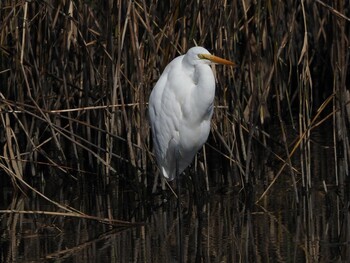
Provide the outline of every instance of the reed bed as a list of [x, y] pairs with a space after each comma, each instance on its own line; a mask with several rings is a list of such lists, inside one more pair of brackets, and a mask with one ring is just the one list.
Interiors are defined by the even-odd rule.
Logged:
[[[18, 244], [25, 241], [19, 231], [28, 229], [29, 233], [68, 233], [73, 226], [84, 234], [91, 225], [103, 233], [118, 225], [118, 231], [96, 238], [93, 233], [79, 235], [74, 246], [64, 245], [72, 240], [60, 234], [60, 239], [46, 255], [38, 255], [40, 259], [58, 258], [81, 251], [86, 257], [101, 241], [109, 240], [111, 257], [133, 255], [153, 262], [165, 260], [156, 256], [172, 257], [160, 245], [161, 253], [152, 254], [150, 245], [159, 234], [161, 244], [173, 241], [170, 237], [177, 221], [170, 209], [167, 214], [159, 210], [149, 218], [151, 212], [163, 199], [162, 184], [152, 151], [152, 145], [147, 117], [148, 97], [161, 72], [174, 57], [184, 53], [194, 45], [204, 46], [213, 53], [236, 62], [239, 68], [216, 66], [217, 93], [211, 134], [207, 143], [187, 171], [187, 175], [202, 174], [196, 185], [201, 192], [198, 213], [207, 213], [208, 221], [202, 225], [189, 208], [189, 222], [196, 227], [187, 229], [189, 238], [197, 244], [197, 253], [204, 263], [214, 258], [230, 262], [246, 259], [256, 261], [271, 249], [282, 256], [286, 245], [295, 250], [294, 257], [314, 261], [317, 257], [347, 259], [350, 251], [343, 245], [334, 249], [326, 243], [324, 251], [320, 240], [337, 240], [337, 244], [349, 244], [347, 204], [349, 200], [350, 126], [349, 61], [350, 7], [347, 1], [306, 0], [268, 1], [159, 1], [153, 0], [117, 1], [19, 1], [1, 0], [0, 5], [0, 163], [0, 201], [10, 197], [0, 212], [8, 248], [7, 252], [0, 251], [0, 261], [15, 261], [20, 253]], [[291, 208], [296, 223], [280, 220], [279, 215]], [[319, 160], [321, 151], [327, 151], [327, 163]], [[206, 201], [204, 191], [210, 191], [212, 204]], [[131, 226], [139, 226], [124, 233], [119, 231]], [[265, 242], [259, 242], [267, 233], [271, 238]], [[199, 193], [188, 183], [188, 192]], [[32, 256], [39, 251], [28, 250], [25, 254]], [[125, 251], [125, 240], [131, 245]], [[317, 211], [322, 205], [322, 211], [316, 216]], [[230, 245], [219, 246], [221, 241]], [[215, 202], [216, 198], [228, 201]], [[138, 234], [141, 240], [133, 239]]]
[[[203, 189], [228, 189], [235, 187], [245, 190], [248, 186], [259, 187], [255, 182], [265, 182], [256, 201], [260, 201], [271, 192], [278, 181], [285, 181], [295, 193], [297, 204], [301, 195], [313, 187], [313, 175], [312, 132], [318, 128], [332, 132], [325, 146], [333, 149], [334, 174], [322, 179], [324, 191], [331, 185], [337, 185], [343, 194], [349, 170], [350, 153], [349, 136], [350, 97], [349, 90], [349, 40], [350, 32], [349, 5], [343, 1], [296, 0], [280, 1], [172, 1], [168, 2], [149, 0], [127, 1], [17, 1], [3, 0], [0, 4], [0, 136], [1, 140], [0, 167], [2, 182], [11, 182], [14, 191], [32, 194], [34, 190], [46, 195], [33, 186], [36, 179], [44, 181], [49, 177], [74, 181], [97, 177], [101, 179], [103, 189], [113, 189], [114, 202], [134, 201], [150, 197], [161, 183], [153, 154], [147, 117], [147, 101], [153, 86], [164, 68], [175, 56], [185, 53], [192, 45], [204, 46], [215, 54], [237, 62], [238, 69], [216, 66], [217, 88], [216, 107], [212, 124], [212, 132], [208, 142], [187, 173], [204, 173]], [[121, 216], [108, 211], [107, 217]]]

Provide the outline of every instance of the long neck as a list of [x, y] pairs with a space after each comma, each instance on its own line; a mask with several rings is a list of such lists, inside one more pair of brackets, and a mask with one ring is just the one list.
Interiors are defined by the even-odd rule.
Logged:
[[193, 110], [194, 118], [198, 118], [200, 120], [210, 119], [212, 115], [214, 96], [215, 98], [215, 79], [212, 70], [210, 66], [205, 64], [200, 65], [196, 65], [193, 77], [196, 84], [196, 87], [192, 90], [191, 99], [191, 103]]

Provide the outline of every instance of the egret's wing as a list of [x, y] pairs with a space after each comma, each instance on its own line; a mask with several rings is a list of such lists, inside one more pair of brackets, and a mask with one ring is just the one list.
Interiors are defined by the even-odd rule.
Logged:
[[152, 129], [152, 133], [154, 145], [154, 149], [158, 163], [164, 176], [171, 180], [174, 178], [176, 158], [175, 154], [177, 150], [179, 138], [179, 128], [182, 116], [182, 106], [183, 100], [179, 94], [180, 89], [185, 87], [181, 87], [181, 70], [179, 64], [181, 61], [181, 57], [178, 57], [170, 63], [164, 71], [154, 88], [151, 94], [149, 104], [149, 115]]

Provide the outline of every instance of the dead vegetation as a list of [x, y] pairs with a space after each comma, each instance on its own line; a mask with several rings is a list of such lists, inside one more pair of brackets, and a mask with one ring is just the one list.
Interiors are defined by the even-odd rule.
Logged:
[[[349, 172], [350, 151], [349, 138], [350, 105], [349, 82], [349, 6], [342, 1], [234, 1], [230, 4], [226, 1], [122, 1], [15, 1], [3, 0], [0, 4], [0, 128], [1, 149], [0, 158], [1, 177], [10, 180], [14, 189], [26, 192], [33, 189], [30, 183], [32, 177], [46, 178], [54, 176], [76, 180], [88, 176], [101, 176], [105, 188], [113, 181], [118, 201], [125, 188], [132, 189], [139, 198], [160, 184], [152, 154], [147, 115], [147, 101], [153, 85], [168, 62], [194, 45], [202, 45], [217, 55], [238, 62], [239, 68], [216, 67], [217, 82], [217, 96], [211, 137], [205, 148], [205, 155], [201, 154], [191, 168], [206, 173], [206, 181], [214, 188], [253, 185], [257, 178], [269, 181], [259, 199], [267, 194], [278, 180], [290, 180], [297, 201], [302, 189], [307, 191], [313, 187], [312, 167], [313, 159], [311, 135], [314, 129], [322, 128], [331, 134], [325, 147], [330, 147], [334, 154], [331, 164], [336, 172], [323, 180], [324, 190], [331, 184], [343, 191], [346, 177]], [[272, 178], [265, 178], [272, 169]]]

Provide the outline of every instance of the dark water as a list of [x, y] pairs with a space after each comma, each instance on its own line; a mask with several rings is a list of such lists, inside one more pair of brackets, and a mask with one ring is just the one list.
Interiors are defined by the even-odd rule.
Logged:
[[[339, 186], [326, 178], [334, 178], [331, 160], [332, 150], [318, 144], [316, 137], [313, 150], [312, 188], [308, 191], [299, 190], [299, 203], [297, 203], [289, 173], [282, 173], [272, 188], [260, 201], [256, 202], [261, 196], [269, 182], [257, 179], [255, 186], [240, 188], [212, 189], [208, 194], [200, 193], [197, 201], [194, 197], [193, 191], [186, 189], [182, 195], [182, 205], [183, 251], [185, 262], [348, 262], [350, 258], [350, 224], [348, 191], [346, 186]], [[12, 194], [12, 187], [2, 187], [0, 209], [2, 209], [1, 220], [0, 262], [178, 262], [178, 218], [176, 198], [167, 190], [146, 200], [127, 198], [133, 193], [121, 195], [110, 190], [102, 189], [97, 181], [71, 184], [53, 177], [40, 190], [52, 199], [62, 205], [66, 204], [90, 215], [102, 218], [109, 217], [142, 224], [131, 226], [113, 226], [97, 220], [58, 215], [37, 214], [14, 214], [10, 210], [27, 211], [51, 211], [66, 212], [34, 193], [26, 197], [20, 194]], [[273, 169], [263, 178], [272, 178], [276, 175]], [[300, 175], [295, 180], [302, 180]]]
[[[260, 204], [248, 204], [242, 193], [211, 194], [208, 203], [199, 211], [194, 207], [184, 212], [183, 225], [185, 262], [219, 262], [346, 262], [349, 258], [349, 215], [348, 204], [344, 204], [336, 192], [330, 191], [326, 194], [322, 191], [316, 190], [302, 197], [300, 205], [294, 202], [293, 190], [264, 199]], [[178, 222], [175, 199], [173, 198], [164, 205], [152, 212], [145, 225], [125, 228], [113, 227], [96, 221], [58, 216], [2, 214], [2, 230], [7, 229], [1, 234], [1, 261], [5, 262], [12, 258], [19, 262], [37, 262], [54, 259], [58, 262], [177, 262], [177, 232]], [[27, 199], [16, 199], [14, 205], [17, 210], [50, 210], [38, 203], [34, 205]]]

